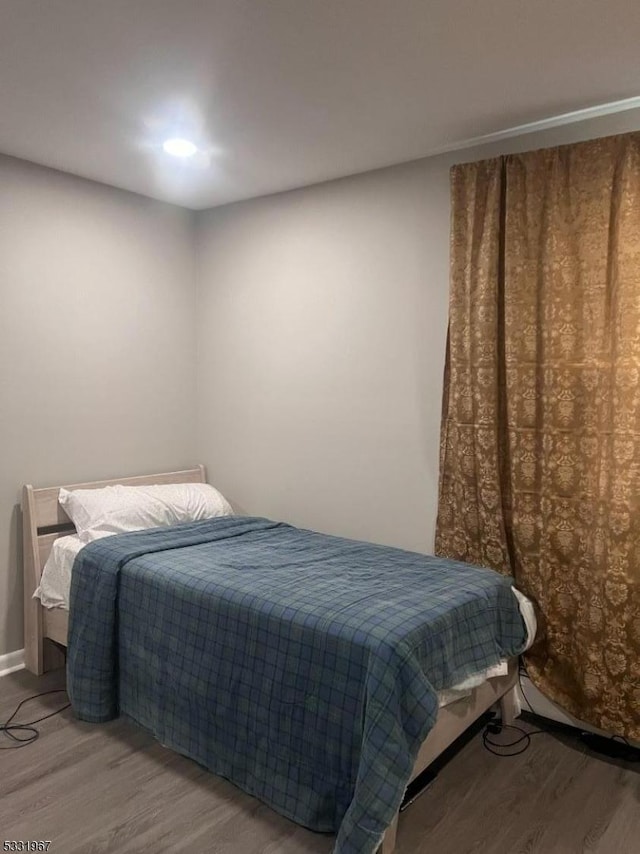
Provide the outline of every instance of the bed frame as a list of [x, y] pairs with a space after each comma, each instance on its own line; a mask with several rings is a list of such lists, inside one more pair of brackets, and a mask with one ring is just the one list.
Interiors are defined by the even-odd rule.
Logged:
[[137, 476], [35, 489], [30, 485], [24, 485], [22, 498], [25, 656], [25, 667], [37, 676], [64, 663], [64, 656], [55, 645], [67, 647], [68, 611], [59, 608], [51, 609], [44, 608], [38, 599], [32, 599], [33, 593], [39, 585], [43, 568], [56, 538], [74, 533], [75, 527], [57, 500], [60, 489], [94, 489], [113, 485], [140, 486], [175, 483], [206, 483], [206, 471], [204, 466], [200, 465], [191, 469], [158, 474]]
[[[55, 539], [74, 533], [75, 527], [58, 502], [59, 486], [35, 489], [30, 485], [24, 485], [22, 500], [23, 526], [24, 621], [25, 625], [25, 667], [36, 675], [64, 665], [63, 649], [67, 646], [68, 612], [62, 609], [46, 609], [32, 595], [39, 584], [43, 568]], [[517, 674], [517, 658], [509, 663], [508, 674], [487, 680], [471, 692], [469, 696], [440, 709], [436, 723], [422, 745], [415, 763], [411, 779], [415, 779], [470, 726], [495, 704], [499, 703], [503, 724], [512, 723], [518, 708], [516, 692]], [[66, 485], [65, 489], [98, 488], [118, 484], [130, 486], [175, 483], [206, 482], [205, 466], [200, 465], [195, 468], [173, 472]], [[395, 848], [398, 820], [397, 814], [384, 836], [378, 854], [392, 854]]]

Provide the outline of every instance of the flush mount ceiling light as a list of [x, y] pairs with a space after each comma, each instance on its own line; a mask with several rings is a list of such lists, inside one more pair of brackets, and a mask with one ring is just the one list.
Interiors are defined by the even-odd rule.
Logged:
[[163, 143], [163, 150], [167, 153], [175, 157], [186, 158], [193, 156], [197, 151], [197, 146], [190, 141], [182, 138], [170, 138]]

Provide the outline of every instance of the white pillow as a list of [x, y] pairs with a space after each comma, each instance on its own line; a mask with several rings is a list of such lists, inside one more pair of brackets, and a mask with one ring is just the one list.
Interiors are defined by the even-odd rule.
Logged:
[[195, 521], [221, 516], [233, 515], [233, 511], [224, 497], [212, 485], [201, 483], [187, 483], [144, 486], [129, 486], [117, 485], [96, 489], [59, 490], [59, 502], [75, 525], [81, 540], [86, 543], [108, 534], [122, 533]]

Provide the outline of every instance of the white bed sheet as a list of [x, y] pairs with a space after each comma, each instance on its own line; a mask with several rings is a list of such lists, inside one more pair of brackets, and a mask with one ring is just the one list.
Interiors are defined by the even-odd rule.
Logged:
[[[43, 569], [40, 585], [33, 594], [34, 598], [39, 598], [45, 608], [61, 608], [68, 610], [72, 571], [75, 558], [86, 543], [82, 542], [78, 535], [69, 535], [55, 540], [49, 557]], [[469, 695], [471, 690], [490, 678], [507, 675], [507, 661], [505, 660], [486, 670], [473, 674], [462, 682], [438, 693], [440, 707], [446, 706]], [[513, 593], [517, 598], [521, 614], [527, 629], [527, 650], [531, 645], [535, 637], [537, 625], [533, 603], [523, 594], [512, 586]]]
[[72, 568], [77, 554], [86, 543], [83, 543], [78, 535], [71, 535], [60, 537], [54, 541], [50, 554], [43, 569], [39, 586], [33, 594], [34, 598], [39, 598], [43, 606], [47, 608], [62, 608], [68, 611]]

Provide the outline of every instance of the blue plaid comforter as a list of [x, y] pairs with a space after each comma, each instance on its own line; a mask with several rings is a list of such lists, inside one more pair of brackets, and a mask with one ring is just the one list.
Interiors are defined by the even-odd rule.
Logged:
[[436, 692], [522, 649], [526, 635], [509, 579], [489, 570], [396, 549], [323, 535], [260, 518], [226, 517], [207, 521], [110, 537], [89, 544], [78, 554], [72, 576], [67, 669], [69, 694], [77, 717], [97, 723], [125, 713], [150, 730], [160, 741], [220, 774], [298, 823], [319, 831], [337, 832], [335, 852], [353, 854], [374, 852], [384, 831], [398, 809], [420, 745], [435, 721], [438, 707]]

